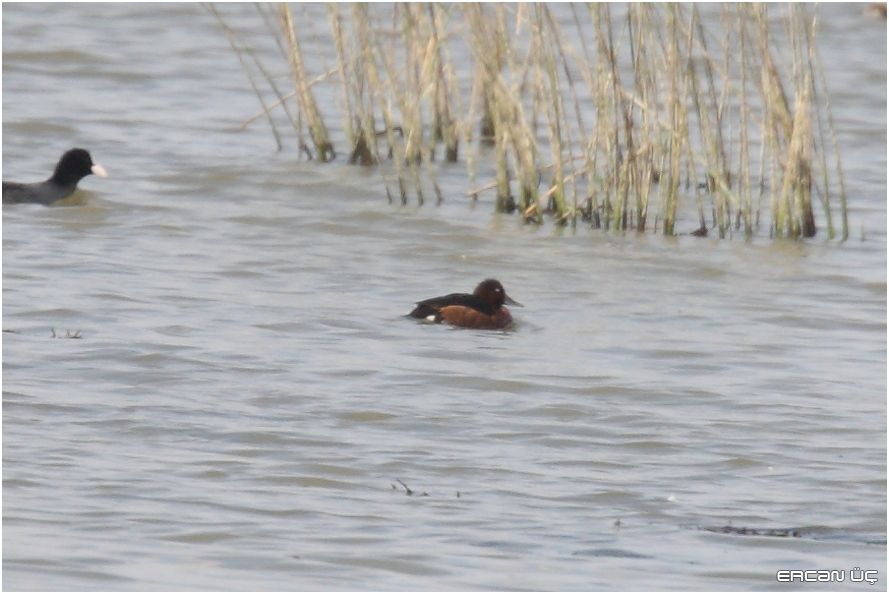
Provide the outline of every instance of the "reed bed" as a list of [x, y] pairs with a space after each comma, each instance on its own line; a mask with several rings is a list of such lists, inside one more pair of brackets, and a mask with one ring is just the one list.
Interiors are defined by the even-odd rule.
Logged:
[[[256, 5], [268, 37], [275, 40], [276, 56], [285, 65], [292, 93], [281, 93], [281, 76], [270, 74], [246, 38], [211, 5], [206, 6], [223, 28], [263, 105], [262, 111], [280, 144], [280, 135], [271, 113], [281, 110], [294, 129], [305, 157], [322, 163], [340, 158], [356, 166], [379, 167], [390, 201], [424, 203], [431, 192], [441, 202], [436, 160], [465, 165], [469, 200], [491, 193], [496, 211], [518, 213], [523, 220], [608, 229], [748, 237], [767, 230], [772, 237], [811, 238], [821, 229], [830, 239], [849, 237], [845, 190], [827, 88], [816, 44], [818, 16], [812, 5], [595, 4], [591, 5], [506, 4], [332, 4], [324, 6], [326, 19], [296, 14], [305, 7]], [[335, 147], [325, 119], [341, 122], [342, 147]], [[311, 34], [314, 50], [308, 63], [302, 40]], [[258, 88], [265, 79], [270, 91]]]

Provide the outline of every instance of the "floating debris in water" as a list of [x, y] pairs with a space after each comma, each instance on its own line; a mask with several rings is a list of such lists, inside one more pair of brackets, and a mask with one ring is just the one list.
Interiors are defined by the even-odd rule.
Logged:
[[[411, 496], [415, 494], [414, 490], [408, 487], [404, 482], [397, 478], [396, 477], [396, 481], [405, 489], [405, 495]], [[423, 492], [418, 495], [423, 496], [429, 496], [428, 492]], [[392, 483], [392, 489], [397, 491], [397, 487]]]
[[66, 330], [64, 336], [60, 335], [57, 335], [55, 329], [51, 328], [51, 338], [68, 339], [82, 339], [82, 335], [80, 330], [78, 330], [73, 333], [69, 330]]
[[755, 536], [780, 537], [789, 537], [798, 538], [802, 537], [802, 532], [797, 528], [767, 529], [763, 529], [744, 527], [737, 527], [729, 525], [718, 527], [703, 527], [702, 530], [716, 533]]

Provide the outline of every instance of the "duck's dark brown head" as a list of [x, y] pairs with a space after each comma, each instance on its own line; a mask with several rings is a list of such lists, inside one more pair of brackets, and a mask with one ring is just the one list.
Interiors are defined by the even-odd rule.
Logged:
[[478, 298], [491, 305], [495, 310], [498, 309], [505, 303], [522, 307], [522, 305], [511, 298], [507, 295], [501, 283], [494, 279], [486, 279], [477, 286], [474, 291], [474, 295]]

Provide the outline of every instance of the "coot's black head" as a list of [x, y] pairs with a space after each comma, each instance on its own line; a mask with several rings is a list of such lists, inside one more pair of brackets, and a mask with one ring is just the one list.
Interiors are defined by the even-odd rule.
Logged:
[[89, 152], [84, 149], [79, 148], [75, 148], [66, 152], [60, 159], [50, 180], [60, 185], [67, 185], [76, 184], [79, 180], [88, 175], [94, 174], [100, 177], [107, 177], [107, 174], [101, 165], [94, 163]]
[[479, 298], [490, 304], [496, 309], [500, 308], [505, 303], [520, 306], [522, 305], [515, 301], [507, 295], [501, 283], [494, 279], [487, 279], [480, 283], [474, 290], [474, 295]]

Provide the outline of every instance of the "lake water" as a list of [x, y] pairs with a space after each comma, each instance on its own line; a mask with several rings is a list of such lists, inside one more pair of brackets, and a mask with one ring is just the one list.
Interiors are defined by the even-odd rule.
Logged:
[[[64, 149], [84, 145], [112, 177], [86, 179], [74, 203], [62, 207], [18, 206], [3, 208], [3, 586], [5, 590], [559, 589], [886, 589], [886, 25], [857, 5], [823, 5], [821, 41], [845, 163], [852, 233], [849, 242], [724, 240], [526, 226], [515, 216], [493, 214], [490, 195], [470, 205], [462, 165], [440, 170], [444, 205], [389, 206], [379, 174], [339, 162], [322, 166], [301, 162], [292, 133], [279, 153], [264, 123], [238, 129], [259, 108], [233, 53], [212, 18], [197, 4], [3, 4], [3, 178], [24, 181], [43, 179]], [[522, 304], [512, 332], [468, 332], [404, 319], [415, 300], [472, 287], [492, 275]], [[877, 570], [878, 583], [778, 584], [781, 569]], [[227, 17], [257, 20], [253, 7], [227, 5]]]

